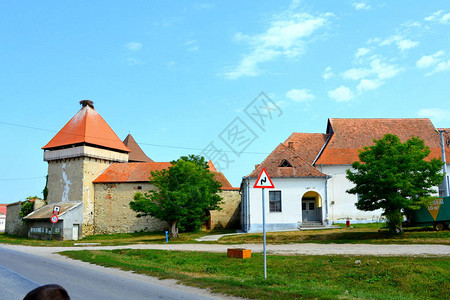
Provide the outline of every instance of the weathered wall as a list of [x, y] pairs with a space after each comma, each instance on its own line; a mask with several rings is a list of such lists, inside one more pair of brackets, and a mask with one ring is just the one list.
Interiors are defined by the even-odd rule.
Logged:
[[27, 236], [27, 232], [28, 228], [27, 224], [23, 222], [21, 216], [20, 218], [19, 211], [20, 213], [22, 207], [22, 203], [20, 202], [15, 202], [17, 203], [9, 204], [7, 207], [7, 211], [5, 229], [5, 233], [13, 235], [26, 236]]
[[50, 238], [50, 232], [51, 234], [51, 240], [64, 240], [63, 235], [63, 220], [58, 221], [53, 227], [51, 222], [47, 220], [30, 220], [30, 225], [28, 231], [28, 237], [32, 239], [47, 240]]
[[167, 223], [151, 217], [146, 217], [136, 218], [137, 213], [130, 208], [129, 204], [136, 192], [145, 193], [154, 187], [149, 183], [107, 183], [109, 184], [95, 183], [95, 221], [94, 230], [95, 234], [106, 234], [145, 231], [149, 232], [167, 230]]
[[67, 159], [49, 161], [48, 170], [48, 182], [47, 186], [49, 191], [47, 199], [49, 204], [60, 202], [75, 201], [81, 201], [82, 197], [82, 182], [83, 158], [69, 158]]
[[[94, 184], [91, 182], [97, 177], [114, 161], [109, 159], [117, 159], [117, 156], [124, 160], [128, 160], [128, 155], [103, 149], [99, 149], [92, 147], [83, 147], [89, 150], [89, 154], [83, 153], [84, 157], [69, 157], [73, 154], [68, 152], [69, 150], [64, 149], [61, 155], [62, 159], [51, 160], [56, 158], [50, 155], [52, 151], [45, 152], [49, 164], [48, 171], [48, 191], [49, 189], [48, 200], [49, 204], [68, 201], [76, 201], [83, 202], [83, 220], [81, 228], [81, 236], [94, 235], [94, 199], [95, 195]], [[64, 158], [64, 155], [69, 156]]]
[[223, 204], [219, 205], [223, 210], [215, 210], [210, 212], [211, 216], [211, 229], [216, 228], [239, 228], [240, 224], [240, 209], [241, 197], [238, 190], [223, 190], [220, 195], [221, 195]]
[[83, 205], [84, 209], [83, 213], [82, 236], [95, 234], [95, 219], [94, 221], [95, 215], [95, 190], [93, 180], [101, 174], [112, 162], [100, 159], [92, 158], [85, 158], [83, 166], [83, 174], [82, 183], [84, 188], [82, 196]]

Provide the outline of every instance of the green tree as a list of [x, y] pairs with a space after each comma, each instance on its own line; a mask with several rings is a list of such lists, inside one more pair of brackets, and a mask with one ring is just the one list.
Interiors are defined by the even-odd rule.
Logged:
[[136, 193], [133, 201], [130, 202], [130, 208], [139, 213], [137, 217], [150, 216], [169, 222], [169, 232], [171, 238], [178, 236], [179, 226], [191, 230], [198, 230], [207, 219], [206, 211], [218, 209], [221, 199], [219, 195], [221, 184], [214, 179], [214, 174], [208, 170], [208, 166], [203, 157], [191, 155], [171, 162], [172, 165], [167, 169], [151, 172], [150, 183], [156, 188], [144, 194]]
[[353, 172], [351, 169], [347, 170], [347, 178], [356, 186], [346, 191], [351, 194], [358, 194], [357, 208], [364, 211], [372, 211], [378, 209], [384, 209], [383, 214], [386, 218], [388, 227], [391, 232], [401, 232], [403, 216], [407, 210], [415, 210], [426, 205], [433, 199], [432, 194], [436, 192], [435, 187], [441, 183], [444, 177], [441, 171], [443, 163], [438, 159], [424, 160], [430, 153], [429, 147], [425, 146], [424, 141], [416, 137], [412, 137], [403, 144], [396, 135], [388, 134], [379, 140], [374, 140], [374, 145], [364, 148], [359, 155], [360, 160], [352, 164]]

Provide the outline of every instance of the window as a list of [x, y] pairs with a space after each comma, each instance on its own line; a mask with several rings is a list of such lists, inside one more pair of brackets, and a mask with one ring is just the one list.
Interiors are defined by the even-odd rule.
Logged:
[[269, 206], [270, 212], [281, 212], [281, 191], [269, 191]]
[[284, 159], [279, 166], [280, 167], [292, 167], [292, 165], [285, 159]]

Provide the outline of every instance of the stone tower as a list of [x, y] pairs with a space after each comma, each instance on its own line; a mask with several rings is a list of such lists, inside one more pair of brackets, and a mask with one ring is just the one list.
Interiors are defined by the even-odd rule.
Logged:
[[93, 102], [89, 100], [84, 100], [79, 103], [83, 106], [75, 115], [43, 148], [44, 152], [44, 160], [48, 162], [48, 203], [53, 204], [61, 202], [83, 202], [82, 235], [93, 235], [94, 217], [94, 189], [93, 180], [111, 164], [115, 162], [128, 162], [128, 155], [130, 151], [98, 113], [94, 109]]

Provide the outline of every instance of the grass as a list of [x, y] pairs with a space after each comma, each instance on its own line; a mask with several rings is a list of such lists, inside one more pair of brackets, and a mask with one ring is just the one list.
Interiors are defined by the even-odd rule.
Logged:
[[[225, 254], [152, 250], [115, 250], [113, 251], [71, 251], [61, 253], [69, 257], [109, 267], [113, 267], [153, 276], [163, 279], [172, 278], [183, 284], [204, 288], [208, 288], [214, 292], [254, 299], [429, 299], [448, 299], [450, 287], [450, 257], [412, 257], [324, 256], [267, 256], [268, 279], [263, 279], [263, 256], [259, 254], [252, 254], [252, 258], [243, 260], [227, 258]], [[360, 260], [361, 264], [355, 264], [355, 260]]]
[[[436, 231], [431, 228], [407, 228], [403, 234], [390, 234], [387, 230], [379, 229], [385, 225], [381, 223], [374, 223], [372, 224], [356, 224], [351, 228], [347, 228], [343, 225], [336, 229], [311, 230], [305, 231], [272, 232], [266, 233], [266, 237], [267, 243], [277, 244], [288, 243], [354, 243], [377, 244], [439, 244], [450, 245], [450, 231]], [[260, 243], [263, 237], [261, 233], [254, 233], [252, 234], [225, 236], [220, 239], [219, 243], [231, 244], [250, 243]]]
[[[276, 244], [289, 243], [355, 243], [378, 244], [439, 244], [450, 245], [450, 231], [435, 231], [430, 227], [426, 228], [406, 228], [404, 234], [392, 235], [386, 230], [379, 230], [385, 225], [382, 223], [373, 223], [369, 224], [356, 224], [351, 228], [347, 228], [343, 225], [336, 229], [329, 229], [282, 232], [270, 232], [266, 235], [268, 243]], [[136, 244], [165, 243], [165, 236], [164, 232], [141, 232], [139, 233], [128, 233], [105, 235], [97, 235], [91, 236], [75, 241], [52, 241], [32, 240], [25, 238], [3, 234], [0, 233], [0, 243], [36, 246], [74, 246], [74, 243], [99, 243], [104, 246], [108, 245], [113, 246], [119, 245]], [[262, 233], [245, 234], [228, 236], [222, 237], [217, 243], [226, 244], [261, 243], [262, 239]], [[233, 230], [228, 229], [222, 230], [203, 231], [192, 233], [181, 233], [178, 238], [170, 240], [171, 243], [199, 243], [195, 239], [206, 235], [232, 233]], [[215, 243], [217, 242], [202, 242], [205, 243]]]
[[[35, 240], [17, 236], [0, 233], [0, 243], [25, 245], [32, 246], [44, 246], [67, 247], [72, 247], [77, 243], [99, 243], [103, 246], [113, 246], [134, 244], [165, 243], [166, 240], [164, 232], [140, 232], [136, 233], [129, 233], [97, 235], [89, 236], [76, 241], [71, 240], [65, 241], [60, 241], [54, 240], [50, 241], [46, 240]], [[169, 241], [172, 243], [199, 243], [194, 240], [206, 235], [219, 234], [223, 234], [235, 232], [235, 230], [223, 229], [225, 230], [215, 230], [185, 233], [181, 233], [179, 237]]]

